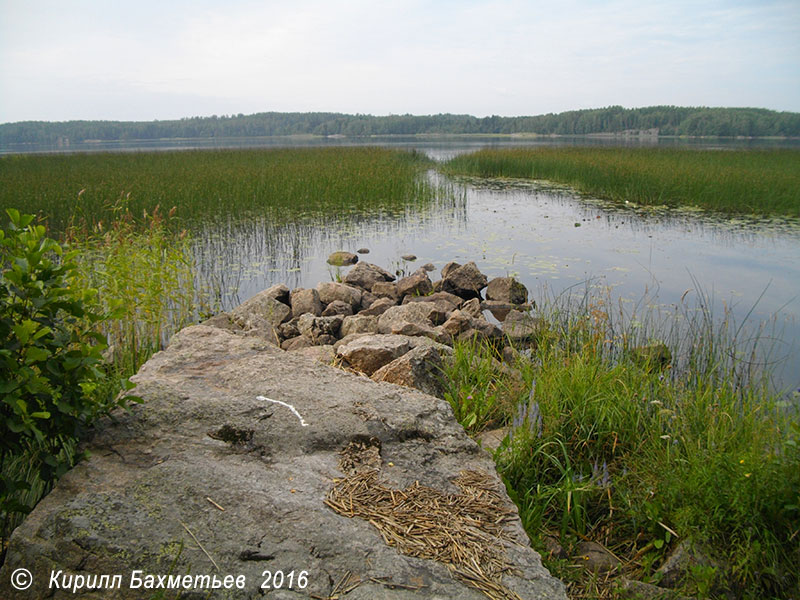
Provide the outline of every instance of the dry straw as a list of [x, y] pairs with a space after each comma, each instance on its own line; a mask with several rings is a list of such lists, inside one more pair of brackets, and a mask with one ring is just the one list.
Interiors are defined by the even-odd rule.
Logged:
[[502, 574], [512, 572], [513, 566], [507, 560], [502, 540], [511, 540], [505, 525], [514, 518], [514, 513], [495, 490], [494, 482], [482, 471], [462, 471], [454, 482], [461, 490], [461, 494], [446, 494], [438, 490], [415, 483], [403, 490], [393, 489], [379, 482], [380, 463], [377, 446], [364, 443], [352, 443], [342, 454], [340, 467], [349, 476], [336, 480], [326, 499], [326, 504], [338, 513], [348, 517], [359, 517], [371, 523], [381, 534], [385, 542], [407, 555], [445, 563], [455, 578], [479, 590], [490, 598], [500, 600], [520, 600], [519, 596], [502, 584]]

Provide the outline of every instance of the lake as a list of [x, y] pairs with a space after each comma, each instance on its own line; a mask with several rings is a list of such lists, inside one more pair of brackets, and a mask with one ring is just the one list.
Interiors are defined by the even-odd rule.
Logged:
[[[772, 361], [783, 360], [777, 375], [778, 386], [797, 391], [800, 383], [800, 222], [788, 219], [729, 218], [698, 210], [650, 209], [610, 203], [577, 194], [568, 188], [545, 183], [507, 180], [448, 179], [431, 171], [428, 176], [451, 191], [445, 197], [422, 208], [419, 204], [388, 212], [370, 212], [353, 208], [334, 215], [310, 212], [288, 219], [279, 214], [249, 215], [206, 224], [194, 230], [195, 254], [201, 278], [223, 291], [221, 306], [227, 310], [276, 282], [293, 287], [309, 287], [342, 274], [325, 262], [332, 251], [370, 249], [361, 258], [402, 274], [430, 261], [438, 269], [451, 260], [462, 262], [473, 260], [488, 277], [515, 274], [531, 291], [532, 298], [583, 293], [588, 287], [641, 316], [648, 307], [666, 314], [682, 301], [703, 306], [719, 319], [728, 309], [736, 322], [746, 321], [752, 335], [761, 335]], [[70, 147], [69, 151], [144, 151], [204, 148], [379, 145], [416, 149], [439, 161], [484, 147], [562, 145], [691, 146], [701, 148], [800, 147], [797, 140], [689, 140], [681, 139], [432, 137], [352, 139], [292, 138], [173, 140], [88, 144]], [[406, 263], [399, 257], [412, 252], [419, 259]]]
[[[286, 225], [267, 215], [211, 226], [197, 236], [196, 254], [203, 277], [226, 291], [222, 306], [228, 309], [274, 283], [284, 283], [291, 287], [310, 287], [347, 272], [327, 265], [326, 258], [332, 251], [370, 249], [361, 258], [403, 275], [430, 261], [438, 270], [451, 259], [461, 263], [473, 260], [488, 277], [514, 275], [530, 289], [533, 298], [566, 294], [582, 295], [587, 288], [611, 298], [625, 310], [642, 316], [648, 308], [667, 314], [683, 300], [720, 318], [727, 312], [736, 324], [746, 322], [740, 340], [759, 335], [770, 356], [764, 359], [776, 363], [777, 386], [796, 391], [800, 384], [800, 221], [783, 218], [724, 217], [695, 209], [646, 209], [631, 205], [619, 205], [578, 194], [569, 188], [546, 183], [511, 180], [448, 179], [431, 171], [428, 176], [452, 189], [450, 196], [424, 209], [407, 209], [391, 214], [354, 211], [333, 216], [309, 214]], [[487, 140], [427, 143], [418, 141], [404, 143], [440, 160], [487, 145], [518, 143]], [[416, 254], [415, 262], [403, 261], [401, 255]]]

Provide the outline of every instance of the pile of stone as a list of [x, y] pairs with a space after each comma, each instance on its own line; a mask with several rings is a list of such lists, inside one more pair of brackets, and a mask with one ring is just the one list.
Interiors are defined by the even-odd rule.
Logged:
[[[441, 279], [433, 282], [428, 274], [436, 269], [430, 263], [399, 279], [377, 265], [359, 261], [339, 282], [323, 282], [312, 288], [289, 289], [283, 284], [275, 285], [253, 297], [229, 313], [217, 315], [204, 323], [243, 334], [263, 338], [287, 351], [297, 352], [365, 374], [375, 380], [402, 384], [441, 397], [440, 371], [443, 358], [451, 354], [453, 341], [475, 338], [490, 341], [499, 346], [521, 347], [535, 340], [539, 322], [531, 316], [527, 288], [512, 277], [499, 277], [489, 281], [473, 261], [462, 265], [451, 261], [441, 269]], [[485, 315], [489, 310], [501, 324], [492, 323]]]

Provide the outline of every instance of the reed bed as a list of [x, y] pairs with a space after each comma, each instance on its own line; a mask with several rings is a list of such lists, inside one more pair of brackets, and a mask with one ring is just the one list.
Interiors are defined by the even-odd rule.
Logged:
[[377, 148], [320, 148], [80, 154], [74, 155], [11, 155], [0, 158], [0, 208], [17, 207], [27, 213], [36, 213], [47, 222], [51, 232], [62, 232], [71, 224], [85, 224], [90, 228], [113, 218], [115, 208], [122, 202], [137, 220], [152, 214], [158, 206], [163, 210], [175, 209], [175, 215], [186, 227], [220, 217], [270, 214], [290, 219], [312, 211], [335, 215], [340, 211], [363, 208], [395, 210], [400, 206], [424, 203], [435, 196], [435, 189], [420, 173], [429, 166], [429, 160], [419, 153]]
[[584, 193], [618, 202], [627, 202], [645, 205], [688, 205], [732, 213], [775, 214], [800, 217], [800, 150], [714, 150], [643, 148], [574, 147], [546, 148], [487, 149], [455, 157], [442, 166], [446, 173], [475, 176], [542, 179], [567, 184]]

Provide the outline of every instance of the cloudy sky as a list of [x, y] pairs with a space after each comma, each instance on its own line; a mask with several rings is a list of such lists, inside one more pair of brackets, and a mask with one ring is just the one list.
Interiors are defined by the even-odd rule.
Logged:
[[530, 115], [619, 104], [628, 107], [668, 104], [692, 106], [752, 106], [800, 112], [800, 0], [717, 1], [579, 0], [524, 1], [506, 0], [261, 0], [0, 0], [0, 121], [89, 119], [144, 120], [271, 111], [326, 111], [376, 114], [466, 113], [476, 115]]

